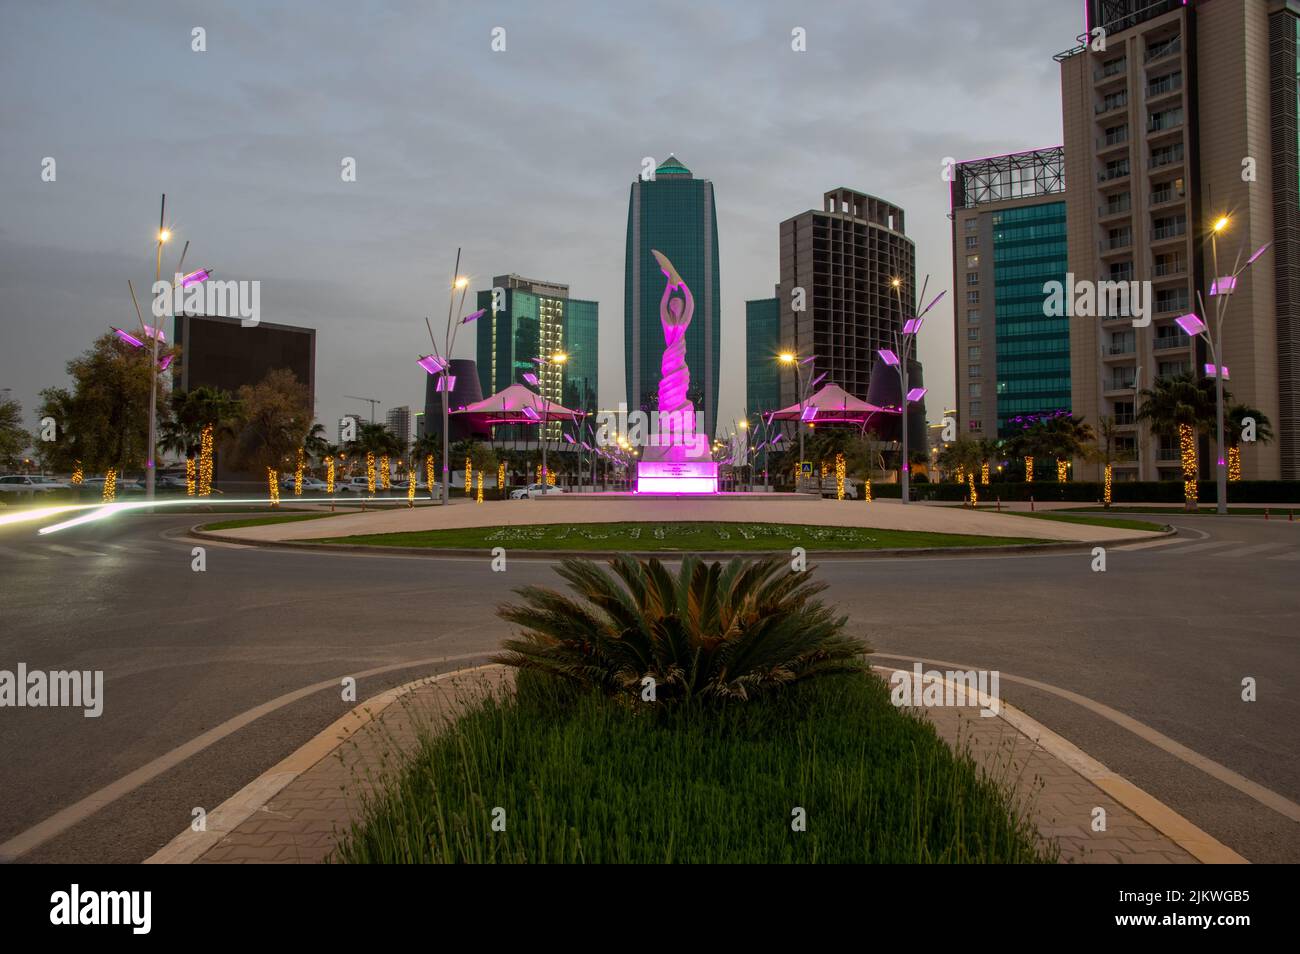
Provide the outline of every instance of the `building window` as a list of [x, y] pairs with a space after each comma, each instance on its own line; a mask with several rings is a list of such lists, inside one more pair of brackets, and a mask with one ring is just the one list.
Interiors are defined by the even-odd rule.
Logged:
[[982, 374], [982, 369], [980, 365], [976, 364], [968, 366], [968, 377], [973, 378], [979, 378]]
[[978, 236], [968, 235], [965, 239], [965, 246], [967, 250], [973, 250], [978, 248]]
[[969, 423], [969, 431], [981, 431], [982, 429], [981, 420], [971, 420]]
[[967, 305], [978, 305], [980, 302], [979, 291], [967, 291]]
[[968, 328], [968, 340], [976, 341], [980, 340], [981, 334], [980, 328], [976, 327]]
[[967, 321], [973, 324], [981, 322], [981, 311], [977, 309], [972, 309], [967, 312]]
[[972, 398], [976, 398], [981, 396], [982, 386], [979, 382], [973, 382], [968, 385], [968, 396]]
[[974, 361], [975, 360], [979, 360], [981, 356], [981, 348], [978, 346], [968, 347], [968, 360]]
[[968, 409], [968, 413], [972, 415], [981, 414], [982, 412], [982, 401], [970, 401]]
[[978, 272], [968, 272], [966, 275], [966, 286], [977, 286], [979, 283], [979, 277]]
[[978, 217], [972, 216], [965, 220], [965, 229], [967, 233], [972, 233], [977, 231], [978, 227]]
[[968, 255], [966, 261], [966, 267], [969, 269], [979, 269], [979, 254]]

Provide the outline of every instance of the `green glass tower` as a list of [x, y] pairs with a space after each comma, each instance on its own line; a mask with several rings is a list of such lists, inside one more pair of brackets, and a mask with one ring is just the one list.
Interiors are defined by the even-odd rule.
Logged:
[[716, 427], [720, 361], [720, 279], [717, 225], [712, 181], [697, 178], [671, 154], [649, 178], [639, 178], [631, 185], [625, 265], [625, 376], [628, 410], [656, 411], [664, 337], [658, 314], [665, 281], [651, 250], [659, 250], [672, 262], [692, 292], [697, 307], [686, 335], [686, 362], [691, 374], [688, 396], [697, 408], [702, 433], [712, 436]]
[[777, 357], [780, 351], [780, 300], [776, 297], [746, 301], [746, 388], [745, 411], [747, 415], [769, 412], [780, 408], [780, 378]]

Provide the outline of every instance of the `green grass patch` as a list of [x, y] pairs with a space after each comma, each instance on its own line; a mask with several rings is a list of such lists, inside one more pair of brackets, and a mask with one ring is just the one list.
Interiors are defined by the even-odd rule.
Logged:
[[[1043, 844], [1009, 795], [1008, 780], [992, 780], [938, 737], [931, 725], [892, 706], [888, 685], [876, 675], [850, 674], [814, 679], [762, 700], [709, 707], [694, 704], [666, 709], [621, 705], [601, 696], [564, 689], [548, 679], [523, 673], [518, 694], [479, 703], [442, 734], [425, 733], [403, 765], [365, 801], [360, 819], [339, 839], [335, 860], [351, 863], [782, 863], [1053, 862], [1058, 853]], [[791, 830], [797, 807], [806, 812], [806, 831]], [[505, 830], [492, 830], [495, 808], [504, 809]]]
[[330, 538], [317, 542], [417, 548], [448, 548], [481, 549], [499, 546], [530, 550], [658, 552], [725, 551], [788, 551], [793, 545], [822, 551], [896, 548], [945, 547], [975, 547], [1040, 543], [1045, 541], [1030, 538], [981, 536], [977, 535], [764, 523], [714, 522], [660, 523], [630, 522], [620, 523], [554, 524], [419, 531]]
[[[1058, 511], [1014, 511], [1004, 510], [1000, 513], [1014, 516], [1093, 526], [1156, 532], [1165, 530], [1167, 526], [1149, 522], [1099, 516], [1090, 516], [1075, 512], [1065, 513]], [[980, 510], [987, 509], [982, 504]]]
[[243, 519], [224, 521], [205, 525], [199, 528], [205, 531], [216, 531], [275, 524], [295, 522], [338, 516], [340, 512], [310, 512], [306, 513], [272, 514]]

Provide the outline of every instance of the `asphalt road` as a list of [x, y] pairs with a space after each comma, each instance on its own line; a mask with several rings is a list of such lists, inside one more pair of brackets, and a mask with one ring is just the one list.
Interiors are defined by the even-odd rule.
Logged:
[[[135, 862], [146, 858], [189, 824], [194, 807], [210, 810], [349, 709], [337, 687], [342, 677], [384, 667], [385, 671], [358, 679], [358, 698], [493, 651], [506, 630], [493, 611], [515, 586], [556, 581], [551, 563], [517, 559], [502, 573], [491, 573], [488, 559], [448, 560], [414, 556], [356, 556], [207, 545], [205, 573], [191, 570], [193, 544], [169, 535], [198, 521], [192, 516], [136, 514], [37, 538], [32, 527], [0, 528], [0, 668], [104, 670], [105, 700], [101, 718], [66, 709], [0, 708], [0, 842], [5, 842], [241, 713], [318, 682], [330, 684], [260, 716], [20, 855], [19, 861]], [[837, 601], [888, 664], [918, 658], [1002, 671], [1002, 696], [1255, 862], [1300, 862], [1300, 826], [1269, 800], [1300, 801], [1296, 735], [1300, 720], [1300, 522], [1170, 515], [1180, 535], [1170, 546], [1108, 550], [1106, 573], [1094, 572], [1090, 553], [828, 561], [816, 569]], [[1141, 723], [1136, 732], [1097, 712], [1106, 706]], [[1191, 751], [1175, 755], [1149, 739], [1153, 730]], [[1258, 702], [1242, 702], [1242, 679], [1257, 680]]]

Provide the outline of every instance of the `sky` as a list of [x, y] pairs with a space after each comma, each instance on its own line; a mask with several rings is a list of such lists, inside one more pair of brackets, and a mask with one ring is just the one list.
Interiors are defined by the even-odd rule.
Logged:
[[[1083, 25], [1079, 0], [784, 0], [592, 2], [252, 2], [0, 0], [0, 391], [20, 401], [32, 426], [40, 389], [67, 384], [65, 365], [112, 325], [137, 325], [126, 281], [146, 290], [152, 282], [160, 193], [175, 237], [164, 253], [164, 275], [190, 240], [187, 268], [210, 265], [218, 278], [261, 282], [261, 321], [317, 328], [316, 414], [333, 436], [340, 415], [370, 410], [345, 394], [379, 399], [379, 415], [396, 405], [422, 406], [425, 373], [414, 361], [430, 349], [424, 316], [445, 319], [457, 247], [476, 291], [508, 272], [570, 285], [572, 296], [600, 302], [601, 404], [623, 400], [623, 273], [629, 187], [647, 156], [660, 162], [671, 152], [715, 188], [719, 233], [723, 342], [743, 342], [745, 300], [770, 296], [779, 275], [778, 223], [812, 207], [832, 188], [846, 186], [901, 205], [916, 248], [918, 283], [929, 273], [931, 292], [952, 286], [949, 196], [942, 164], [1061, 143], [1058, 52], [1074, 46]], [[951, 290], [919, 337], [931, 418], [954, 403]], [[722, 351], [719, 421], [744, 414], [744, 347]], [[457, 339], [456, 357], [474, 357], [473, 324]], [[356, 182], [342, 181], [343, 158], [355, 159]], [[192, 50], [195, 28], [205, 31], [206, 52]], [[794, 29], [804, 30], [806, 51], [791, 49]], [[42, 181], [45, 158], [54, 158], [55, 181]], [[505, 50], [492, 50], [496, 28], [504, 30]]]

